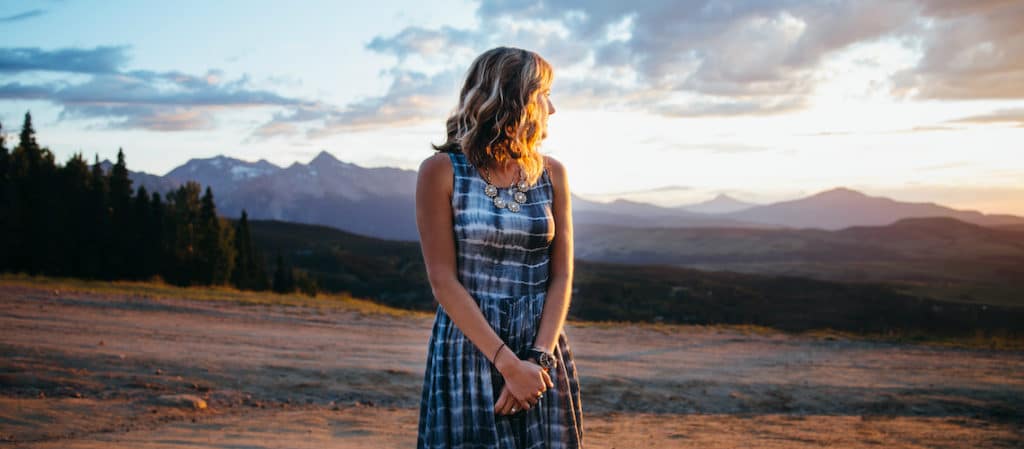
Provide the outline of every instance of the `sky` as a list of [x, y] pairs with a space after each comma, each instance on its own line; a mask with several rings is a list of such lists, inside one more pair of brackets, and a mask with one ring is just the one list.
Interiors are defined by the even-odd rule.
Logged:
[[224, 155], [251, 161], [266, 159], [281, 166], [307, 162], [324, 149], [344, 161], [367, 167], [389, 166], [415, 170], [444, 138], [444, 120], [454, 107], [465, 71], [476, 55], [501, 44], [536, 51], [553, 65], [556, 74], [551, 97], [556, 108], [541, 150], [566, 165], [572, 192], [602, 202], [621, 197], [669, 206], [703, 201], [721, 193], [759, 204], [791, 199], [842, 186], [903, 201], [934, 202], [958, 208], [1024, 216], [1024, 41], [1024, 2], [1012, 0], [940, 0], [554, 1], [314, 2], [217, 1], [143, 2], [115, 1], [0, 1], [0, 122], [13, 142], [26, 111], [31, 111], [39, 139], [63, 163], [76, 152], [111, 160], [124, 147], [129, 169], [162, 175], [190, 159]]

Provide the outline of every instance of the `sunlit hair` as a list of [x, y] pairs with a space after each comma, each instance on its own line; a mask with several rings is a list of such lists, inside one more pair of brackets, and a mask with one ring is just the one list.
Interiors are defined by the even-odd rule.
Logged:
[[534, 184], [543, 170], [543, 156], [537, 150], [543, 135], [541, 119], [542, 96], [551, 86], [553, 74], [550, 64], [536, 53], [518, 48], [496, 47], [483, 53], [471, 63], [461, 90], [458, 105], [447, 121], [447, 141], [441, 145], [432, 145], [435, 150], [446, 152], [463, 151], [473, 166], [491, 168], [514, 159], [522, 168], [529, 183]]

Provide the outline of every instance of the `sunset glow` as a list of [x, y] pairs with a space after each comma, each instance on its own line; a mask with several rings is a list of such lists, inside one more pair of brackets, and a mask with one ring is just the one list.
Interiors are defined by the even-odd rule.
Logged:
[[133, 169], [161, 175], [192, 158], [221, 154], [252, 161], [263, 158], [282, 166], [309, 160], [322, 149], [358, 165], [415, 168], [442, 139], [444, 119], [454, 104], [463, 72], [475, 55], [495, 45], [534, 49], [554, 64], [556, 75], [552, 98], [557, 108], [542, 150], [567, 164], [575, 194], [597, 200], [626, 198], [666, 205], [702, 202], [721, 192], [755, 204], [789, 199], [840, 186], [904, 201], [934, 202], [957, 208], [1024, 215], [1024, 66], [1024, 28], [1024, 8], [1014, 3], [920, 1], [816, 3], [757, 2], [727, 8], [695, 1], [676, 6], [610, 4], [581, 9], [544, 3], [517, 7], [487, 2], [398, 2], [366, 8], [326, 2], [316, 7], [293, 8], [270, 2], [193, 2], [166, 12], [159, 5], [128, 2], [51, 2], [34, 9], [21, 2], [0, 2], [5, 41], [0, 50], [0, 119], [11, 141], [25, 111], [31, 109], [41, 140], [63, 162], [77, 151], [109, 159], [123, 146]]

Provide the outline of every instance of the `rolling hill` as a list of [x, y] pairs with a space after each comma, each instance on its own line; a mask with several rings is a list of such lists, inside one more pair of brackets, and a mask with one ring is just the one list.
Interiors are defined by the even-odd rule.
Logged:
[[[921, 295], [907, 293], [885, 283], [824, 281], [790, 276], [774, 276], [690, 269], [660, 264], [628, 265], [588, 261], [576, 259], [571, 316], [579, 319], [706, 324], [722, 323], [763, 325], [789, 330], [825, 328], [877, 333], [894, 331], [954, 335], [972, 335], [976, 332], [1024, 333], [1024, 307], [1009, 307], [980, 304], [940, 302]], [[324, 289], [335, 291], [345, 290], [389, 305], [412, 309], [432, 310], [434, 302], [417, 243], [389, 241], [365, 237], [326, 227], [275, 221], [250, 221], [254, 243], [267, 254], [281, 253], [289, 263], [313, 275]]]

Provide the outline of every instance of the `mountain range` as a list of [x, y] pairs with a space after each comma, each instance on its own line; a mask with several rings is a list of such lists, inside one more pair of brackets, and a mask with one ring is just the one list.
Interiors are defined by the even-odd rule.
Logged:
[[[252, 162], [224, 156], [192, 159], [162, 176], [139, 172], [129, 172], [134, 186], [144, 186], [150, 191], [165, 192], [189, 181], [212, 187], [221, 215], [237, 217], [244, 208], [252, 219], [269, 219], [331, 226], [342, 230], [379, 238], [416, 241], [418, 237], [415, 221], [414, 198], [417, 171], [389, 167], [369, 168], [341, 161], [323, 150], [307, 164], [296, 162], [284, 168], [264, 160]], [[750, 204], [722, 194], [704, 203], [674, 207], [666, 207], [622, 199], [604, 203], [572, 195], [574, 224], [579, 228], [612, 226], [634, 228], [811, 228], [834, 230], [855, 226], [884, 226], [905, 218], [920, 217], [948, 217], [984, 226], [1024, 226], [1024, 217], [959, 210], [932, 203], [913, 203], [872, 196], [850, 189], [840, 187], [802, 198], [763, 205]], [[102, 163], [109, 169], [110, 161]]]

